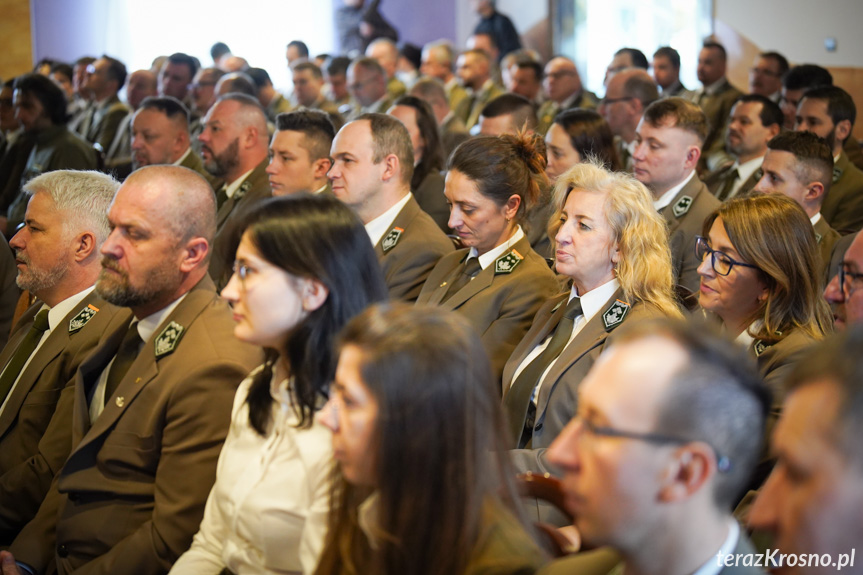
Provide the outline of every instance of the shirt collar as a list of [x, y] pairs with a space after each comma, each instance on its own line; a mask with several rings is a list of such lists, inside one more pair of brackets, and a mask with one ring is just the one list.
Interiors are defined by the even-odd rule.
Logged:
[[505, 253], [508, 249], [524, 237], [524, 233], [521, 226], [517, 226], [516, 230], [508, 240], [483, 254], [478, 256], [478, 250], [474, 247], [470, 248], [468, 259], [474, 257], [478, 257], [481, 269], [485, 269], [495, 261], [499, 257]]
[[688, 184], [691, 179], [696, 175], [694, 169], [684, 180], [664, 193], [658, 200], [654, 200], [654, 206], [657, 211], [659, 211], [668, 206], [680, 190]]
[[814, 215], [810, 218], [810, 222], [814, 227], [822, 218], [820, 211]]
[[48, 315], [49, 327], [49, 331], [53, 331], [66, 316], [78, 306], [81, 301], [93, 291], [94, 286], [90, 286], [84, 290], [73, 295], [60, 302], [53, 307], [49, 309]]
[[383, 213], [366, 224], [365, 228], [371, 240], [373, 245], [377, 245], [383, 236], [389, 229], [394, 220], [411, 198], [411, 194], [409, 191], [405, 196]]
[[590, 291], [584, 294], [578, 294], [575, 286], [573, 284], [568, 302], [577, 297], [581, 298], [582, 314], [586, 322], [590, 321], [601, 309], [604, 304], [615, 294], [620, 287], [619, 281], [615, 278]]
[[248, 177], [254, 169], [254, 168], [245, 173], [234, 181], [226, 186], [226, 194], [228, 198], [232, 198], [241, 185]]
[[724, 569], [724, 563], [720, 558], [724, 559], [726, 557], [733, 554], [737, 546], [740, 534], [740, 528], [738, 524], [735, 520], [730, 520], [728, 534], [725, 540], [717, 552], [709, 557], [693, 575], [717, 575]]
[[756, 172], [762, 165], [764, 157], [761, 156], [738, 165], [736, 161], [734, 166], [738, 171], [740, 181], [744, 182]]
[[180, 166], [182, 163], [187, 157], [191, 152], [191, 147], [187, 147], [186, 151], [174, 162], [173, 161], [173, 165], [178, 166]]
[[164, 308], [138, 321], [137, 328], [142, 341], [147, 342], [157, 329], [179, 304], [188, 294], [188, 292]]

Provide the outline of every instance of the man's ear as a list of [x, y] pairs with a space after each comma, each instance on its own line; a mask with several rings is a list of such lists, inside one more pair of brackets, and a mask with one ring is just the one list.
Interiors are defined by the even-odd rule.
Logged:
[[180, 264], [180, 271], [184, 273], [188, 273], [203, 264], [209, 252], [210, 247], [206, 239], [202, 237], [193, 237], [187, 242], [183, 248], [183, 258]]
[[669, 464], [669, 472], [659, 494], [661, 500], [667, 502], [682, 501], [689, 498], [704, 487], [707, 482], [715, 475], [717, 471], [714, 450], [704, 442], [693, 442], [678, 448]]
[[74, 258], [76, 262], [82, 262], [90, 257], [95, 253], [98, 257], [99, 249], [94, 233], [87, 231], [80, 234], [73, 239]]
[[316, 179], [326, 179], [329, 171], [332, 165], [332, 160], [329, 158], [320, 158], [313, 163], [313, 177]]

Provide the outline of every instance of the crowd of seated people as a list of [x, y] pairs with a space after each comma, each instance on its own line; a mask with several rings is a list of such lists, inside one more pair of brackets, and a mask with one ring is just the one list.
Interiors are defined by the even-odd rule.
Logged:
[[655, 574], [758, 573], [785, 565], [811, 574], [828, 564], [859, 573], [863, 562], [863, 356], [863, 152], [853, 136], [857, 106], [826, 69], [765, 51], [754, 61], [746, 91], [727, 80], [725, 47], [709, 38], [699, 50], [696, 90], [681, 85], [679, 52], [663, 45], [649, 58], [637, 48], [621, 47], [608, 66], [603, 99], [584, 88], [573, 59], [516, 48], [501, 54], [491, 23], [509, 20], [481, 0], [483, 23], [462, 51], [443, 39], [419, 48], [376, 38], [359, 55], [311, 55], [301, 40], [286, 45], [293, 93], [279, 94], [268, 73], [216, 43], [209, 67], [183, 52], [156, 58], [151, 69], [130, 71], [115, 56], [81, 57], [71, 63], [41, 61], [32, 72], [4, 81], [0, 95], [0, 265], [0, 574], [300, 573], [310, 574]]

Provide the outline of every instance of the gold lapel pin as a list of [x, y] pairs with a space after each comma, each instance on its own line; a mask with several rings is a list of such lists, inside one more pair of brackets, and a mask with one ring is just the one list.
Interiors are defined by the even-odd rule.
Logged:
[[124, 406], [125, 402], [125, 398], [122, 396], [118, 396], [115, 401], [116, 405], [121, 408]]

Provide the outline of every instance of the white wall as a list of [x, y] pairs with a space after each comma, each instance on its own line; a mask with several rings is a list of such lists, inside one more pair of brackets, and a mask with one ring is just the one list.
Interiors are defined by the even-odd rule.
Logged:
[[[863, 63], [863, 34], [860, 29], [863, 22], [863, 1], [858, 0], [715, 0], [715, 18], [751, 40], [763, 50], [775, 50], [783, 54], [794, 63], [812, 63], [829, 67], [860, 67]], [[829, 37], [837, 38], [838, 50], [832, 53], [825, 51], [824, 39]]]

